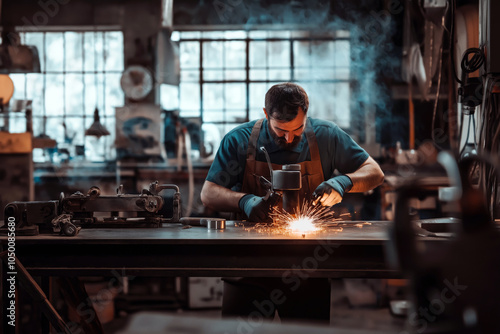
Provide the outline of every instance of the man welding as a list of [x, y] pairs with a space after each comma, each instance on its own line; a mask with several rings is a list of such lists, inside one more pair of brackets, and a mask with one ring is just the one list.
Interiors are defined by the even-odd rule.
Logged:
[[[260, 176], [269, 177], [270, 171], [262, 146], [267, 151], [274, 170], [281, 169], [282, 165], [299, 164], [302, 177], [302, 187], [299, 194], [301, 200], [314, 200], [324, 206], [329, 207], [341, 202], [345, 192], [363, 192], [373, 189], [383, 182], [384, 174], [376, 162], [347, 134], [334, 123], [307, 117], [309, 102], [305, 89], [294, 83], [281, 83], [271, 87], [266, 94], [264, 112], [265, 118], [240, 125], [228, 133], [223, 139], [202, 189], [201, 198], [205, 206], [217, 211], [241, 213], [248, 220], [258, 222], [268, 221], [270, 212], [274, 203], [266, 194], [267, 190]], [[327, 279], [301, 279], [299, 288], [293, 289], [282, 278], [247, 278], [225, 279], [222, 316], [245, 316], [259, 314], [265, 318], [273, 318], [275, 309], [282, 320], [290, 319], [328, 322], [330, 311], [330, 285]], [[278, 291], [283, 293], [282, 298], [273, 299], [272, 295]], [[272, 300], [273, 310], [262, 306]]]

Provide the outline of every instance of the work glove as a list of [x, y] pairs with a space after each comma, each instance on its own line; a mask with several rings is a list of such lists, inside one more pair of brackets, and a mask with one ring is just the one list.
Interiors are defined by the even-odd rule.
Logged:
[[271, 212], [272, 201], [252, 194], [247, 194], [240, 199], [239, 204], [240, 209], [244, 212], [249, 220], [255, 222], [269, 222], [272, 220], [269, 216], [270, 210]]
[[321, 205], [326, 206], [332, 206], [340, 202], [341, 202], [345, 192], [350, 190], [353, 184], [351, 180], [348, 176], [344, 175], [339, 175], [321, 183], [316, 189], [312, 195], [314, 201], [313, 204], [321, 203]]

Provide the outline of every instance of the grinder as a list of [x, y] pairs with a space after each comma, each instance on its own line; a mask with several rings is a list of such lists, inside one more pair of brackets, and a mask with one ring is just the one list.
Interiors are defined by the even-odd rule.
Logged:
[[296, 214], [299, 210], [299, 192], [302, 187], [301, 178], [301, 166], [297, 164], [291, 164], [289, 165], [283, 165], [281, 170], [274, 170], [272, 173], [272, 182], [274, 190], [282, 191], [283, 195], [283, 209], [287, 212], [291, 214]]
[[270, 188], [268, 191], [268, 195], [278, 191], [282, 193], [283, 203], [283, 209], [290, 214], [294, 215], [299, 212], [299, 193], [302, 187], [301, 178], [301, 166], [298, 164], [293, 164], [283, 165], [281, 170], [273, 170], [269, 155], [266, 149], [263, 146], [259, 149], [264, 153], [270, 170], [271, 182], [270, 182], [261, 176], [261, 182], [265, 183]]

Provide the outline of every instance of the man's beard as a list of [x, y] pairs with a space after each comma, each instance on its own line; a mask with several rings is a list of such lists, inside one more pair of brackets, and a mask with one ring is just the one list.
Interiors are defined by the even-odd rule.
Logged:
[[268, 127], [270, 133], [275, 142], [281, 149], [290, 150], [291, 150], [297, 147], [300, 142], [302, 138], [302, 135], [298, 136], [295, 136], [292, 142], [287, 144], [287, 140], [283, 137], [279, 137], [274, 131], [271, 127]]

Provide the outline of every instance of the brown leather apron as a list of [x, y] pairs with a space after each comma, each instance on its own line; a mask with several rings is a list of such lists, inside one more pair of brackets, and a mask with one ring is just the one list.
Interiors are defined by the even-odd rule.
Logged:
[[[266, 191], [259, 181], [260, 176], [264, 176], [267, 180], [271, 181], [269, 167], [267, 162], [256, 161], [256, 157], [257, 143], [264, 119], [260, 119], [256, 123], [253, 128], [250, 136], [248, 145], [245, 172], [241, 191], [245, 193], [250, 193], [259, 196], [264, 196]], [[305, 199], [309, 198], [320, 183], [324, 181], [324, 177], [317, 141], [309, 119], [306, 122], [305, 134], [307, 139], [310, 152], [311, 161], [305, 161], [297, 164], [301, 165], [302, 183], [302, 188], [299, 194], [300, 204]], [[276, 164], [272, 164], [273, 170], [282, 170], [282, 165]]]
[[[241, 191], [259, 196], [265, 196], [266, 190], [261, 184], [259, 180], [260, 176], [263, 176], [270, 181], [270, 172], [267, 162], [256, 161], [256, 157], [257, 143], [264, 119], [259, 119], [253, 127], [249, 140], [244, 178]], [[314, 132], [309, 120], [307, 120], [305, 132], [310, 152], [311, 161], [305, 161], [298, 164], [301, 165], [302, 183], [302, 188], [299, 194], [299, 203], [302, 203], [304, 198], [309, 198], [314, 191], [324, 179], [323, 171], [317, 141]], [[235, 277], [233, 278], [222, 278], [226, 283], [235, 284], [247, 284], [256, 285], [263, 284], [260, 278], [241, 278]], [[272, 164], [273, 170], [280, 170], [283, 165], [276, 164]]]

